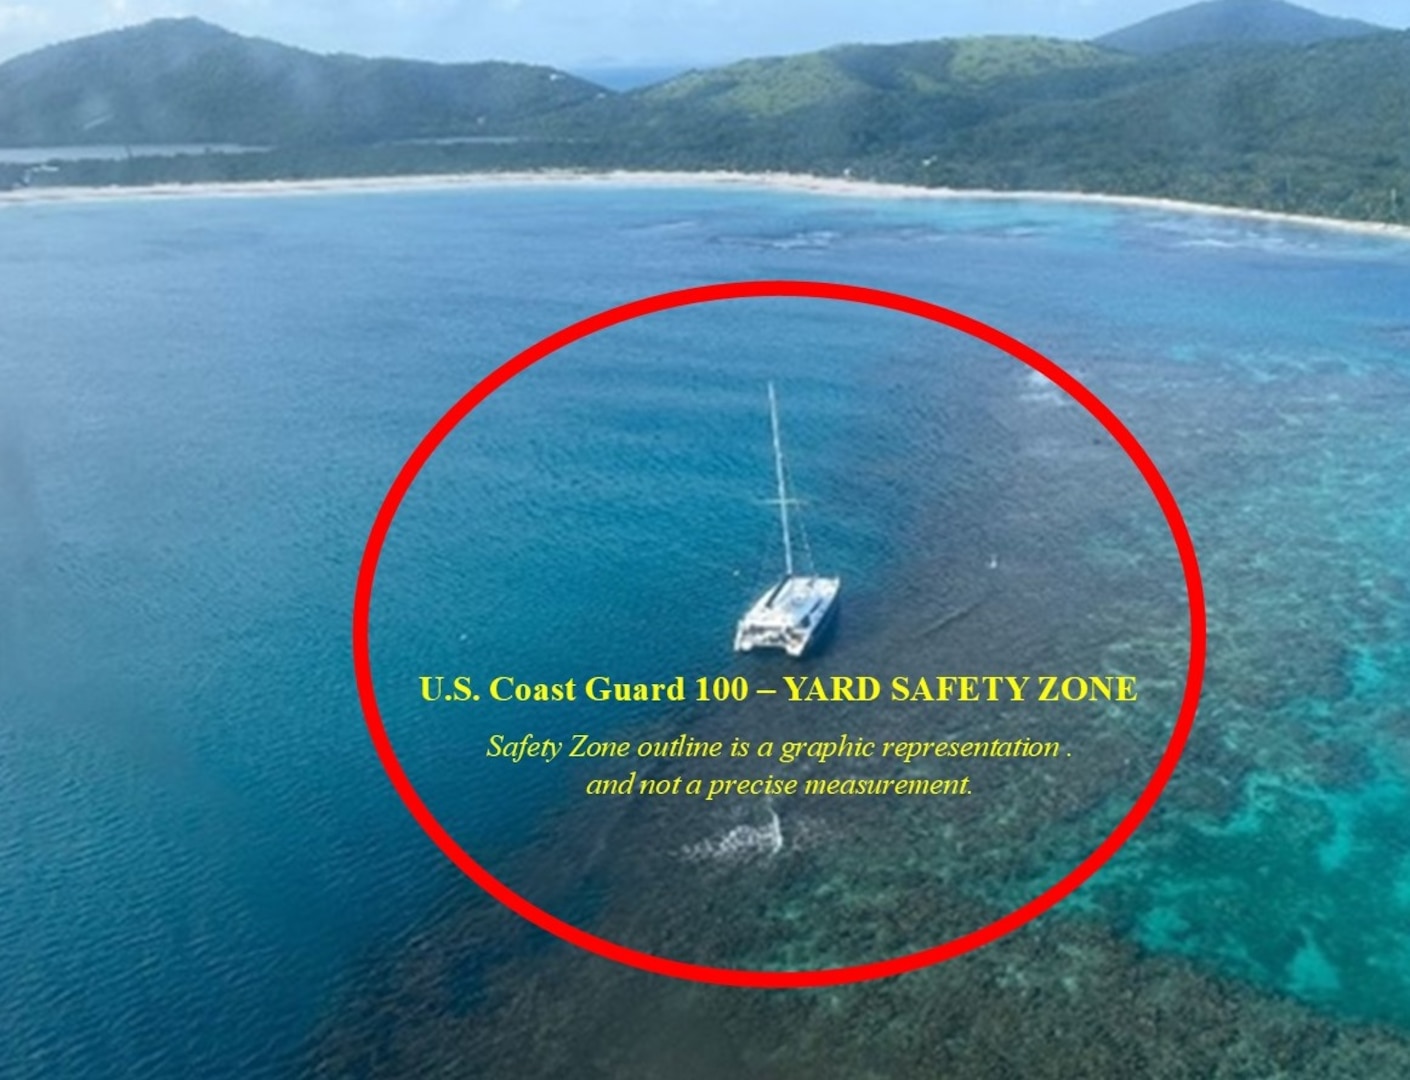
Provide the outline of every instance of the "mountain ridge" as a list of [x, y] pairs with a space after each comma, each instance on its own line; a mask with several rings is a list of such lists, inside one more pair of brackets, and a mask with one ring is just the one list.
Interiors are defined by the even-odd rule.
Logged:
[[0, 145], [56, 145], [96, 143], [254, 143], [359, 141], [374, 138], [490, 134], [510, 124], [608, 92], [599, 86], [552, 68], [492, 61], [463, 64], [319, 54], [263, 39], [242, 36], [197, 18], [163, 19], [49, 46], [0, 63]]
[[1333, 17], [1280, 0], [1206, 0], [1151, 17], [1094, 39], [1096, 44], [1139, 55], [1153, 55], [1201, 45], [1244, 45], [1257, 44], [1308, 45], [1329, 40], [1379, 33], [1389, 29], [1359, 20]]
[[203, 154], [59, 163], [41, 170], [0, 164], [0, 187], [22, 184], [115, 184], [382, 176], [549, 168], [786, 171], [928, 186], [1073, 191], [1169, 197], [1273, 210], [1400, 221], [1410, 179], [1410, 32], [1382, 31], [1298, 44], [1224, 40], [1141, 56], [1096, 43], [1021, 36], [962, 38], [883, 45], [844, 45], [809, 53], [746, 60], [617, 93], [550, 68], [490, 62], [458, 65], [313, 54], [183, 20], [67, 43], [0, 65], [0, 145], [215, 143], [270, 147], [266, 153]]

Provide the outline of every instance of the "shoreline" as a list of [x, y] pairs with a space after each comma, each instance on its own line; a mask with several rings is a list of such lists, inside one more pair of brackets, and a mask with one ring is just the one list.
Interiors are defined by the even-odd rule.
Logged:
[[249, 197], [539, 186], [593, 185], [607, 187], [705, 188], [716, 187], [796, 192], [827, 196], [895, 200], [1044, 202], [1081, 204], [1230, 218], [1338, 231], [1410, 241], [1410, 225], [1352, 220], [1194, 202], [1164, 197], [1052, 191], [1005, 191], [989, 189], [932, 188], [884, 182], [822, 177], [796, 173], [688, 172], [613, 170], [543, 170], [492, 173], [488, 172], [381, 177], [251, 181], [130, 186], [30, 188], [0, 192], [0, 207], [169, 198]]

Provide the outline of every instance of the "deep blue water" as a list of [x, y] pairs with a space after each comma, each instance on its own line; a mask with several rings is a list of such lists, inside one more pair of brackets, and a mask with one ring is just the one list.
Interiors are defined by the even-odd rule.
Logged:
[[[1120, 412], [1167, 474], [1201, 550], [1211, 607], [1210, 677], [1190, 772], [1227, 781], [1226, 801], [1174, 800], [1074, 905], [1132, 936], [1331, 1012], [1410, 1027], [1410, 785], [1405, 474], [1410, 452], [1410, 245], [1320, 231], [1150, 212], [1035, 203], [887, 202], [744, 190], [521, 189], [17, 206], [0, 211], [0, 288], [7, 332], [0, 362], [0, 1052], [6, 1076], [281, 1075], [358, 965], [392, 952], [465, 884], [409, 819], [372, 755], [352, 685], [348, 643], [353, 582], [366, 531], [394, 474], [430, 426], [481, 376], [548, 333], [606, 307], [670, 288], [741, 278], [837, 279], [909, 293], [991, 322], [1069, 367]], [[419, 791], [488, 866], [499, 867], [565, 793], [554, 773], [485, 769], [482, 714], [418, 701], [416, 672], [526, 673], [552, 681], [591, 669], [633, 680], [730, 670], [730, 623], [775, 564], [764, 383], [779, 383], [792, 472], [819, 565], [848, 581], [847, 634], [881, 632], [938, 520], [987, 543], [993, 468], [1071, 476], [1061, 447], [1044, 452], [1043, 416], [1072, 407], [1018, 365], [955, 334], [896, 314], [798, 300], [759, 300], [674, 311], [584, 340], [511, 383], [451, 436], [415, 485], [390, 535], [373, 606], [374, 661], [389, 731]], [[1160, 518], [1127, 463], [1081, 464], [1118, 508], [1107, 533], [1052, 539], [1115, 575], [1144, 559], [1165, 619], [1181, 596]], [[509, 731], [600, 722], [591, 714], [506, 710], [493, 722]], [[1165, 621], [1147, 647], [1166, 649], [1157, 677], [1179, 669], [1182, 623]], [[1074, 853], [1060, 838], [1027, 867], [1036, 888]]]

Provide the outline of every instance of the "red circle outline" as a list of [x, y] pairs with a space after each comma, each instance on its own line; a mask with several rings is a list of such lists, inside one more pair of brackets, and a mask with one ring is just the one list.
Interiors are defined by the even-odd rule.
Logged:
[[[1134, 833], [1161, 796], [1186, 746], [1199, 703], [1206, 657], [1206, 610], [1198, 561], [1188, 529], [1164, 478], [1137, 439], [1095, 395], [1071, 375], [1032, 348], [972, 318], [934, 304], [882, 290], [822, 281], [756, 280], [698, 286], [642, 298], [599, 313], [555, 332], [506, 362], [473, 387], [434, 425], [399, 471], [376, 516], [360, 564], [353, 609], [353, 655], [358, 692], [373, 745], [397, 793], [422, 829], [449, 859], [491, 896], [541, 929], [601, 957], [650, 972], [696, 982], [753, 988], [816, 988], [890, 977], [954, 958], [995, 941], [1051, 909], [1089, 879]], [[771, 971], [716, 967], [679, 961], [636, 950], [587, 932], [541, 909], [500, 882], [456, 843], [421, 800], [394, 753], [377, 705], [370, 664], [369, 611], [375, 573], [389, 528], [411, 484], [439, 445], [472, 410], [512, 378], [563, 347], [602, 330], [645, 315], [708, 302], [757, 297], [815, 298], [865, 304], [909, 314], [956, 329], [1008, 353], [1056, 383], [1104, 426], [1137, 466], [1164, 514], [1178, 552], [1185, 578], [1190, 616], [1190, 651], [1185, 692], [1170, 740], [1148, 784], [1116, 828], [1065, 877], [1005, 917], [937, 946], [889, 959], [833, 968]]]

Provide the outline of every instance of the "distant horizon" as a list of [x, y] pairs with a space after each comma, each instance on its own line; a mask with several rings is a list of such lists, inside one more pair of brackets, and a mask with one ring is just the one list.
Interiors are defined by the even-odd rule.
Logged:
[[[338, 53], [442, 62], [508, 61], [546, 65], [574, 72], [609, 72], [637, 69], [674, 70], [722, 65], [750, 57], [791, 55], [845, 44], [896, 44], [910, 41], [987, 36], [1035, 36], [1088, 41], [1157, 15], [1193, 5], [1163, 0], [957, 0], [938, 11], [921, 0], [898, 0], [882, 11], [856, 0], [777, 0], [765, 9], [746, 0], [679, 0], [675, 13], [643, 0], [402, 0], [389, 12], [370, 0], [319, 0], [280, 8], [238, 0], [109, 0], [58, 0], [45, 5], [0, 3], [0, 63], [49, 45], [167, 18], [195, 17], [243, 36], [261, 38], [323, 54]], [[1405, 29], [1406, 11], [1393, 0], [1324, 0], [1317, 5], [1294, 4], [1330, 17], [1362, 20], [1392, 30]]]

